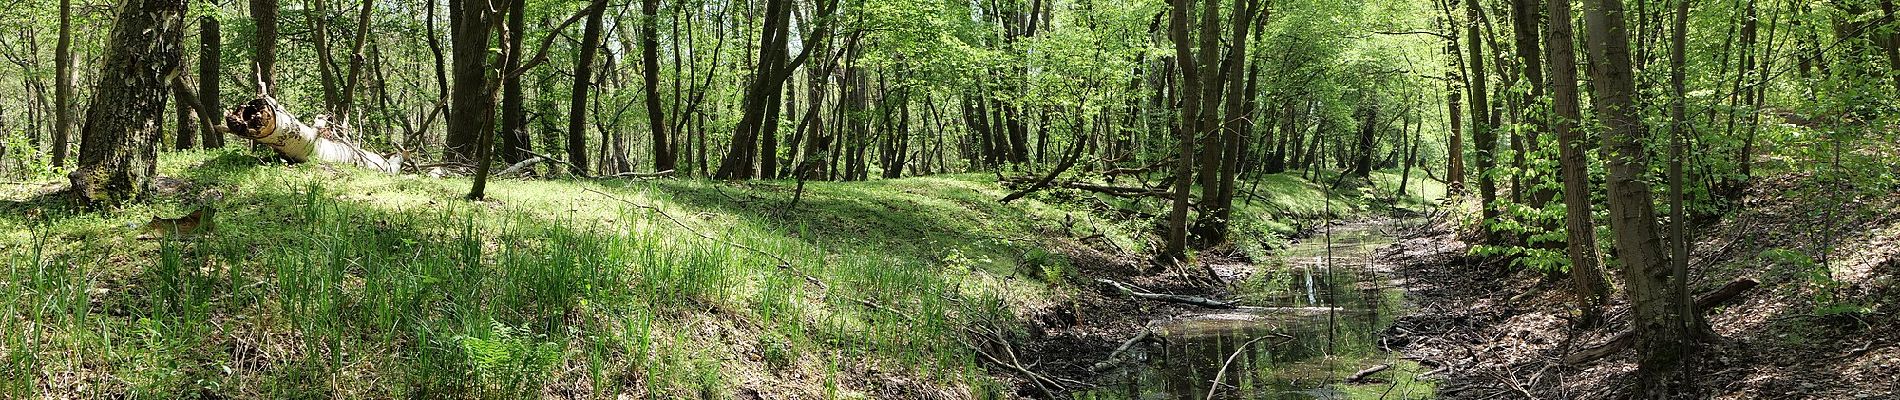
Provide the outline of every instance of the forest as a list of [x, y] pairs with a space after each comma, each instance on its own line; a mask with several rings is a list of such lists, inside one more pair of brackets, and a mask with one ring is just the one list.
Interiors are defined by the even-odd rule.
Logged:
[[1900, 396], [1900, 9], [1890, 0], [60, 0], [20, 0], [0, 6], [0, 387], [0, 398], [324, 399], [1862, 399]]

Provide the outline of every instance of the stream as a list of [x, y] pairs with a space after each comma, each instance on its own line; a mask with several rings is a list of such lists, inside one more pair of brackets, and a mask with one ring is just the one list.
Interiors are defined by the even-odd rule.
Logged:
[[[1307, 399], [1428, 399], [1434, 397], [1431, 383], [1415, 378], [1425, 370], [1381, 349], [1380, 335], [1405, 309], [1403, 282], [1388, 276], [1373, 264], [1375, 252], [1395, 241], [1392, 232], [1404, 222], [1389, 219], [1333, 225], [1298, 243], [1257, 264], [1236, 281], [1236, 297], [1244, 307], [1238, 311], [1197, 313], [1151, 323], [1150, 328], [1161, 341], [1145, 346], [1145, 360], [1111, 373], [1097, 382], [1102, 386], [1073, 395], [1077, 399], [1127, 400], [1208, 398], [1211, 385], [1220, 385], [1211, 398], [1258, 400]], [[1389, 366], [1356, 383], [1344, 382], [1357, 372], [1382, 365]]]

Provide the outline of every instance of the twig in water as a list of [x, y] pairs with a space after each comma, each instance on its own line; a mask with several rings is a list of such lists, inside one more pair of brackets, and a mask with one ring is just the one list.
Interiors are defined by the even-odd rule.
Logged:
[[[1209, 390], [1203, 399], [1207, 400], [1211, 400], [1219, 388], [1225, 372], [1238, 355], [1257, 342], [1265, 339], [1271, 336], [1261, 336], [1248, 341], [1243, 344], [1228, 356], [1222, 366], [1217, 372], [1211, 383]], [[1287, 337], [1284, 335], [1276, 335], [1274, 336]]]

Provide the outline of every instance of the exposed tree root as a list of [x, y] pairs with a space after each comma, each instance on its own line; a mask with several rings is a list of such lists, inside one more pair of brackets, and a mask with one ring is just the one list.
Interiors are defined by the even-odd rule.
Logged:
[[[1635, 338], [1634, 330], [1621, 332], [1615, 335], [1603, 344], [1579, 351], [1568, 355], [1564, 357], [1564, 363], [1572, 365], [1583, 364], [1603, 358], [1628, 348], [1634, 344]], [[1698, 297], [1695, 301], [1695, 307], [1700, 312], [1705, 313], [1738, 297], [1738, 295], [1758, 285], [1755, 280], [1743, 278], [1732, 281], [1715, 291]]]

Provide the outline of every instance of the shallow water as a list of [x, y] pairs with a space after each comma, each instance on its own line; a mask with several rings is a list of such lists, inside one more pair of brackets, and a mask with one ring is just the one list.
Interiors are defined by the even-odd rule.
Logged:
[[[1204, 399], [1220, 377], [1212, 398], [1256, 400], [1309, 399], [1432, 399], [1431, 384], [1414, 380], [1421, 368], [1382, 350], [1378, 343], [1379, 335], [1403, 309], [1403, 291], [1388, 277], [1369, 266], [1373, 252], [1392, 242], [1392, 222], [1337, 225], [1329, 238], [1323, 232], [1279, 253], [1277, 259], [1262, 263], [1253, 274], [1237, 284], [1240, 303], [1253, 308], [1221, 313], [1197, 314], [1155, 323], [1150, 327], [1162, 341], [1146, 347], [1145, 360], [1113, 372], [1098, 382], [1101, 387], [1075, 394], [1076, 399]], [[1379, 364], [1392, 366], [1360, 384], [1343, 383], [1353, 373]]]

